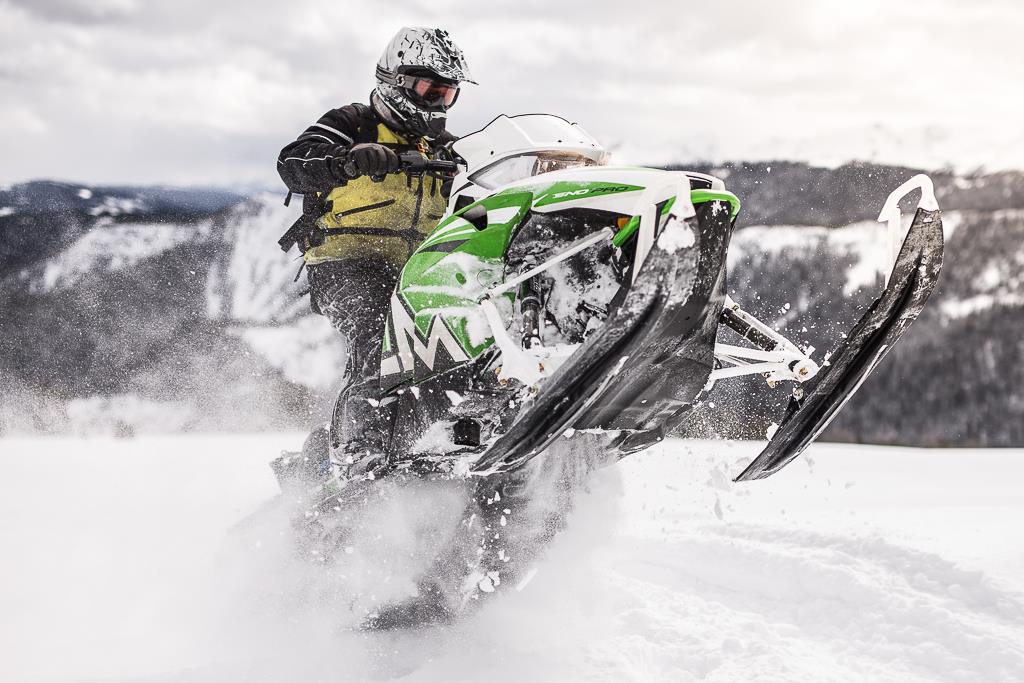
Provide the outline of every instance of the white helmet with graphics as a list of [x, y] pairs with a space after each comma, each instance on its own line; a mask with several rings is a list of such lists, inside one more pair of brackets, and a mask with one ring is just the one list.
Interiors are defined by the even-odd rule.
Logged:
[[403, 132], [432, 139], [442, 134], [445, 129], [447, 109], [455, 103], [461, 82], [473, 83], [465, 57], [445, 30], [420, 27], [404, 27], [391, 40], [380, 59], [376, 69], [377, 86], [372, 99], [375, 108], [386, 122], [393, 124]]

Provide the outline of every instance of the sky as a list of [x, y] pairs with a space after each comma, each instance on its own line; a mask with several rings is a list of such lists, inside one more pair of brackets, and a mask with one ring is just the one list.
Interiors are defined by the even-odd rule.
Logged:
[[93, 184], [112, 183], [277, 187], [276, 152], [328, 109], [368, 98], [377, 58], [392, 35], [404, 24], [446, 27], [466, 53], [478, 86], [467, 85], [449, 116], [449, 128], [458, 135], [476, 130], [499, 113], [549, 112], [580, 122], [624, 163], [789, 159], [831, 165], [857, 160], [970, 170], [1024, 169], [1024, 4], [1013, 0], [856, 0], [726, 0], [710, 2], [639, 0], [396, 1], [291, 0], [0, 0], [0, 184], [45, 177]]

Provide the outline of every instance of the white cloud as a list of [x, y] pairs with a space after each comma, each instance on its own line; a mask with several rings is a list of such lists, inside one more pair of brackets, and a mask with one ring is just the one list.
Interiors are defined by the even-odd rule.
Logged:
[[835, 163], [855, 158], [923, 165], [1024, 167], [1024, 140], [1019, 127], [1024, 101], [1017, 85], [1023, 76], [1018, 44], [1024, 33], [1024, 9], [1010, 1], [890, 3], [879, 0], [764, 3], [750, 0], [717, 3], [572, 1], [458, 2], [451, 0], [391, 3], [384, 13], [377, 2], [239, 1], [34, 0], [0, 5], [0, 136], [5, 152], [0, 165], [0, 182], [50, 176], [91, 182], [276, 183], [273, 160], [279, 148], [329, 107], [367, 98], [377, 53], [400, 24], [448, 27], [467, 53], [480, 86], [468, 86], [450, 118], [454, 132], [472, 131], [500, 112], [549, 111], [577, 120], [630, 162], [783, 157]]

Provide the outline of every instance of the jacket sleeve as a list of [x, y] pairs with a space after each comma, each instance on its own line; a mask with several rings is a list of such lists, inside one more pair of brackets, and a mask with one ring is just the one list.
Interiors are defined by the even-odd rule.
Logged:
[[301, 194], [326, 192], [339, 184], [330, 169], [330, 162], [333, 157], [343, 156], [356, 139], [361, 121], [358, 111], [351, 105], [329, 111], [280, 152], [277, 163], [278, 174], [290, 191]]

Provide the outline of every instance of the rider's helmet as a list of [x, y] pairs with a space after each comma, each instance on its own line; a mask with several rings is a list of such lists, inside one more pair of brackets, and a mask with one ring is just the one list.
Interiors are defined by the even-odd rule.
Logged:
[[406, 27], [401, 29], [389, 43], [377, 65], [376, 72], [377, 85], [372, 98], [374, 106], [387, 123], [393, 124], [403, 132], [430, 139], [438, 137], [445, 129], [447, 109], [455, 103], [461, 82], [476, 83], [471, 78], [465, 57], [445, 30], [420, 27]]

